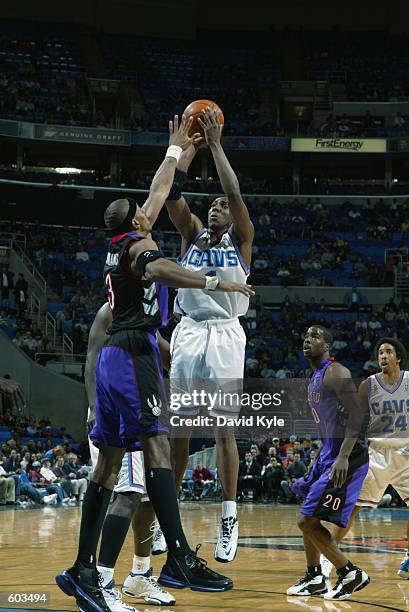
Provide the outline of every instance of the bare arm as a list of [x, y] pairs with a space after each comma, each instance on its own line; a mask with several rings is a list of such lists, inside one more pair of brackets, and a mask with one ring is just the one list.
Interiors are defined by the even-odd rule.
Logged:
[[[191, 288], [204, 289], [206, 286], [206, 276], [195, 273], [183, 268], [171, 261], [161, 257], [145, 265], [145, 272], [143, 278], [152, 282], [159, 282], [170, 287], [181, 288]], [[156, 243], [149, 238], [145, 238], [132, 244], [129, 250], [130, 264], [132, 273], [136, 276], [140, 277], [137, 261], [139, 255], [146, 251], [158, 250]], [[238, 292], [248, 296], [255, 295], [249, 285], [224, 281], [220, 281], [216, 290], [230, 292]]]
[[[175, 157], [170, 157], [166, 156], [161, 165], [158, 169], [152, 181], [148, 198], [142, 207], [149, 219], [152, 225], [155, 223], [164, 204], [173, 183], [176, 166], [177, 162]], [[169, 145], [174, 145], [183, 148], [187, 147], [196, 135], [189, 137], [188, 133], [194, 118], [187, 120], [184, 117], [179, 128], [177, 115], [175, 115], [174, 120], [169, 122]]]
[[86, 391], [89, 405], [92, 411], [95, 405], [96, 390], [95, 381], [95, 375], [94, 375], [97, 357], [100, 350], [109, 336], [106, 331], [112, 321], [112, 313], [108, 303], [105, 303], [99, 310], [90, 329], [88, 343], [87, 355], [84, 374]]
[[221, 144], [221, 139], [222, 127], [219, 123], [218, 117], [214, 110], [210, 109], [206, 109], [203, 120], [199, 120], [205, 132], [206, 140], [210, 148], [216, 167], [223, 191], [227, 197], [231, 214], [233, 221], [233, 229], [240, 245], [251, 246], [254, 236], [254, 228], [249, 215], [248, 210], [242, 198], [239, 183], [236, 175], [225, 153]]
[[[178, 200], [166, 200], [166, 207], [170, 218], [173, 224], [182, 237], [185, 243], [182, 247], [182, 252], [184, 251], [188, 243], [190, 243], [203, 226], [199, 218], [192, 214], [185, 199], [182, 195]], [[187, 172], [196, 152], [195, 146], [191, 143], [183, 152], [178, 162], [177, 169], [183, 173]]]
[[170, 344], [158, 331], [157, 335], [157, 339], [163, 367], [168, 373], [170, 369]]

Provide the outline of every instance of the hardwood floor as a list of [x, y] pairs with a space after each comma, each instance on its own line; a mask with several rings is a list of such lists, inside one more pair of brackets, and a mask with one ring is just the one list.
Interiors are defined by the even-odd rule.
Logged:
[[[187, 503], [181, 505], [182, 519], [191, 544], [204, 543], [199, 554], [208, 560], [211, 567], [230, 576], [234, 580], [235, 589], [223, 594], [200, 594], [189, 590], [173, 591], [177, 600], [176, 609], [182, 612], [229, 612], [263, 610], [295, 611], [303, 609], [315, 612], [337, 610], [365, 611], [370, 610], [409, 610], [409, 582], [398, 578], [397, 571], [406, 549], [406, 523], [409, 513], [405, 509], [362, 511], [344, 545], [351, 559], [364, 568], [372, 578], [371, 584], [351, 599], [341, 602], [327, 602], [320, 598], [290, 598], [285, 595], [286, 589], [304, 574], [305, 566], [302, 541], [296, 525], [297, 506], [283, 506], [244, 505], [239, 508], [240, 534], [238, 555], [234, 563], [223, 565], [212, 560], [214, 543], [217, 536], [219, 504]], [[55, 574], [71, 565], [75, 557], [81, 509], [75, 507], [65, 508], [47, 507], [33, 510], [3, 510], [0, 514], [0, 608], [31, 608], [53, 610], [77, 610], [74, 600], [65, 596], [56, 586], [54, 580]], [[7, 603], [7, 593], [28, 591], [49, 593], [49, 602], [40, 606], [34, 606], [29, 603]], [[131, 567], [133, 551], [131, 534], [129, 533], [118, 563], [115, 576], [118, 586], [122, 583]], [[134, 600], [127, 600], [143, 612], [162, 609]], [[152, 557], [155, 574], [160, 573], [163, 557]]]

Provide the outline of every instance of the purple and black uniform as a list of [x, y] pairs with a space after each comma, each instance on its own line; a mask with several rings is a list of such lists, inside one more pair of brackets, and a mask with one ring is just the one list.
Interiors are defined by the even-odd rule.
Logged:
[[318, 369], [312, 373], [308, 387], [308, 402], [319, 429], [322, 445], [319, 455], [308, 474], [292, 483], [292, 491], [305, 500], [299, 511], [303, 514], [315, 517], [346, 528], [353, 509], [356, 504], [366, 475], [368, 471], [368, 449], [366, 440], [364, 435], [359, 437], [349, 457], [349, 467], [346, 480], [342, 487], [335, 487], [329, 476], [332, 466], [339, 454], [340, 448], [345, 437], [346, 425], [346, 417], [344, 410], [335, 393], [324, 388], [324, 377], [327, 369], [333, 362], [331, 358], [322, 362]]
[[107, 331], [110, 337], [99, 352], [95, 371], [96, 391], [96, 423], [90, 434], [93, 443], [97, 446], [105, 445], [124, 448], [129, 451], [138, 449], [138, 435], [143, 434], [152, 434], [164, 431], [158, 418], [165, 405], [162, 365], [155, 330], [167, 324], [168, 310], [168, 289], [158, 283], [150, 283], [137, 279], [121, 266], [122, 258], [132, 243], [146, 237], [130, 232], [114, 237], [110, 241], [104, 272], [104, 278], [108, 291], [108, 298], [114, 319]]

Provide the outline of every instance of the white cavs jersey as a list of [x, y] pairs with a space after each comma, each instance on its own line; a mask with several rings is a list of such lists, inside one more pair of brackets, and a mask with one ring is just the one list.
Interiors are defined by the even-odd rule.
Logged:
[[[244, 263], [239, 250], [233, 239], [230, 231], [225, 232], [222, 236], [219, 243], [211, 246], [209, 231], [204, 227], [195, 237], [184, 255], [177, 262], [182, 266], [189, 270], [197, 272], [210, 276], [216, 276], [221, 280], [233, 282], [245, 283], [250, 272]], [[233, 319], [246, 314], [249, 304], [249, 298], [239, 293], [227, 293], [216, 291], [209, 292], [201, 289], [181, 288], [178, 292], [175, 302], [175, 312], [192, 318], [198, 321], [217, 319]]]
[[393, 387], [387, 387], [378, 374], [373, 375], [368, 378], [368, 399], [370, 410], [370, 421], [368, 430], [369, 444], [369, 470], [364, 482], [357, 502], [357, 506], [367, 506], [376, 508], [388, 485], [392, 485], [405, 503], [409, 506], [409, 432], [408, 428], [409, 412], [409, 371], [402, 371], [399, 379]]
[[368, 399], [370, 410], [369, 438], [376, 442], [382, 441], [383, 446], [398, 448], [409, 447], [409, 371], [402, 371], [399, 379], [393, 387], [388, 387], [381, 378], [379, 374], [371, 375], [368, 380]]

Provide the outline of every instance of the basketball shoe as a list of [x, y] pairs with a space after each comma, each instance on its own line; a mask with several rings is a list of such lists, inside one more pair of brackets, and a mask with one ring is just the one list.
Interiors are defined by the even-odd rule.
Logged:
[[152, 567], [144, 574], [136, 574], [130, 572], [125, 581], [122, 588], [123, 593], [128, 596], [143, 599], [147, 604], [163, 606], [166, 605], [170, 606], [175, 604], [176, 602], [175, 598], [167, 591], [160, 586], [157, 581], [157, 577], [152, 576]]
[[168, 553], [167, 560], [161, 571], [158, 581], [160, 585], [172, 588], [189, 588], [194, 591], [213, 592], [220, 592], [229, 590], [233, 588], [233, 581], [229, 578], [218, 573], [208, 568], [205, 561], [196, 555], [201, 545], [197, 545], [195, 553], [191, 552], [181, 557], [176, 557], [172, 554]]
[[334, 567], [332, 563], [322, 554], [320, 556], [320, 563], [323, 575], [327, 578], [329, 578], [333, 568]]
[[292, 586], [287, 589], [287, 595], [295, 596], [299, 596], [322, 595], [328, 592], [326, 577], [322, 574], [315, 574], [307, 570], [303, 578], [302, 578], [296, 583]]
[[218, 540], [215, 548], [214, 555], [215, 560], [222, 563], [227, 563], [234, 560], [237, 553], [238, 533], [238, 529], [239, 525], [237, 516], [230, 516], [225, 518], [221, 518]]
[[324, 594], [324, 599], [334, 600], [332, 599], [340, 600], [347, 599], [356, 591], [358, 591], [364, 588], [370, 583], [370, 579], [366, 572], [355, 566], [344, 575], [338, 575], [338, 579], [333, 589]]
[[164, 553], [168, 551], [165, 538], [159, 524], [158, 524], [156, 529], [154, 533], [151, 550], [152, 555], [159, 555]]
[[401, 564], [397, 573], [399, 577], [409, 580], [409, 551], [407, 551], [405, 556]]
[[84, 612], [112, 612], [106, 602], [102, 591], [100, 576], [96, 568], [87, 568], [81, 562], [76, 561], [73, 567], [63, 572], [55, 577], [56, 582], [59, 587], [66, 595], [75, 597], [78, 607]]
[[111, 612], [138, 612], [135, 608], [122, 601], [121, 595], [118, 589], [115, 588], [115, 583], [112, 579], [107, 585], [102, 588], [102, 593], [106, 603]]

